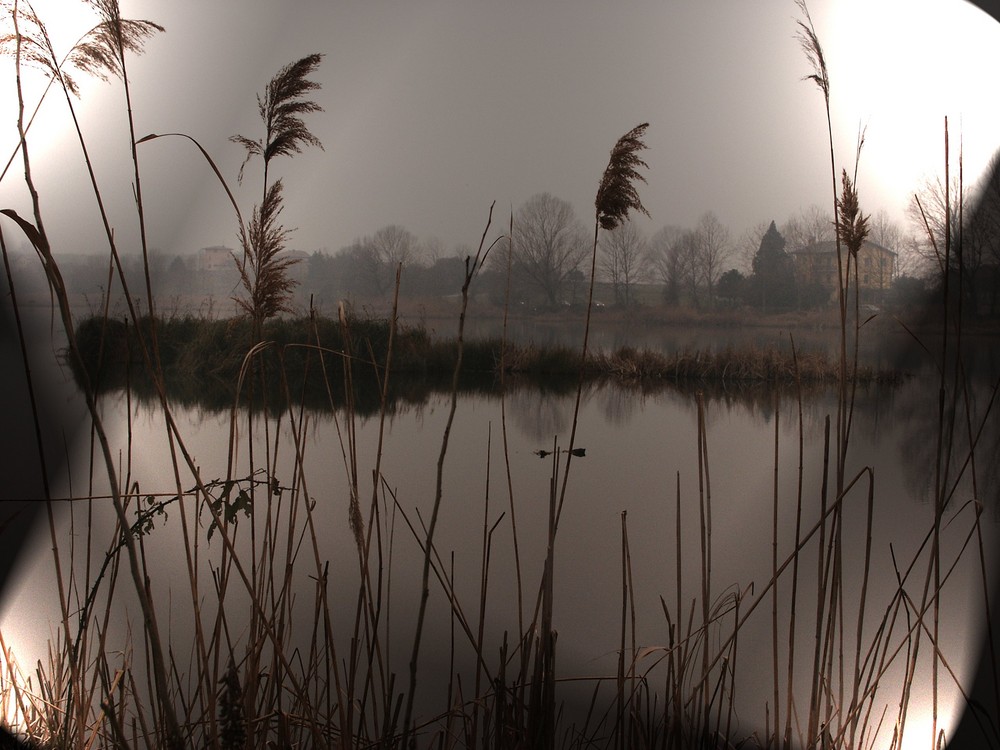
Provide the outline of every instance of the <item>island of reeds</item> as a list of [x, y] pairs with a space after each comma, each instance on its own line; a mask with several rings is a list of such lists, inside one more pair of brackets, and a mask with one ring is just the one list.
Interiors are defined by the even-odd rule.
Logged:
[[[568, 346], [516, 344], [497, 337], [464, 341], [460, 385], [465, 392], [499, 393], [501, 381], [551, 390], [570, 390], [581, 372], [588, 381], [642, 386], [648, 389], [671, 386], [690, 391], [717, 386], [835, 386], [839, 375], [837, 361], [822, 352], [752, 346], [666, 352], [624, 346], [610, 352], [589, 351], [581, 366], [580, 350]], [[459, 341], [432, 336], [423, 324], [394, 326], [386, 319], [354, 317], [340, 320], [314, 315], [268, 319], [260, 328], [262, 371], [269, 404], [287, 406], [283, 393], [312, 407], [331, 408], [344, 403], [343, 379], [327, 377], [351, 366], [354, 404], [362, 413], [376, 409], [392, 337], [392, 372], [389, 380], [390, 398], [404, 398], [415, 391], [448, 392], [458, 356]], [[253, 321], [247, 318], [214, 319], [189, 316], [176, 316], [155, 321], [161, 367], [170, 394], [181, 400], [228, 408], [234, 403], [248, 351], [254, 338]], [[138, 328], [125, 320], [92, 316], [79, 323], [76, 335], [87, 377], [101, 393], [119, 389], [128, 383], [139, 393], [153, 391], [145, 381], [140, 342], [153, 331], [150, 318], [140, 318]], [[860, 364], [849, 376], [859, 384], [897, 383], [904, 374]], [[330, 387], [337, 391], [331, 403]]]

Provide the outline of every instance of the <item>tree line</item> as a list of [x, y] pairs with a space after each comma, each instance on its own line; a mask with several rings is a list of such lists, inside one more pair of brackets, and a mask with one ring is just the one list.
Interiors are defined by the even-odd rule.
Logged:
[[[796, 276], [793, 253], [805, 247], [834, 239], [833, 215], [813, 204], [779, 224], [773, 220], [759, 223], [736, 238], [713, 211], [705, 211], [693, 227], [665, 225], [647, 237], [636, 222], [628, 222], [600, 235], [597, 267], [600, 304], [628, 308], [650, 303], [701, 310], [729, 309], [748, 306], [771, 311], [817, 307], [829, 304], [831, 290]], [[1000, 177], [995, 163], [986, 180], [976, 190], [954, 183], [947, 192], [940, 181], [928, 180], [913, 196], [905, 228], [880, 211], [870, 217], [868, 240], [896, 253], [892, 282], [878, 301], [884, 304], [921, 304], [944, 283], [946, 267], [969, 312], [989, 316], [1000, 315]], [[289, 268], [297, 307], [305, 307], [310, 301], [329, 308], [342, 299], [365, 302], [388, 300], [393, 292], [396, 267], [402, 266], [401, 297], [441, 298], [461, 292], [467, 246], [446, 247], [437, 239], [422, 240], [399, 224], [389, 224], [332, 253], [324, 250], [299, 258]], [[499, 242], [477, 284], [478, 293], [497, 305], [503, 303], [509, 290], [511, 304], [533, 310], [552, 310], [584, 303], [586, 285], [585, 268], [591, 240], [571, 204], [549, 193], [538, 193], [527, 200], [514, 212], [512, 240]], [[167, 256], [153, 251], [149, 257], [155, 295], [213, 295], [221, 306], [237, 293], [236, 265], [205, 271], [196, 255]], [[70, 288], [96, 303], [108, 283], [108, 262], [94, 255], [68, 259]], [[124, 272], [139, 282], [143, 266], [123, 256]], [[944, 259], [946, 223], [952, 233], [952, 254]]]

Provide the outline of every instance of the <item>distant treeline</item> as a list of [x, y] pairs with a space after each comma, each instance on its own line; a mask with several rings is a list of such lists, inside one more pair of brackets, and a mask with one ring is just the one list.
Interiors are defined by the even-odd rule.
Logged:
[[[836, 307], [837, 263], [832, 219], [814, 205], [782, 223], [762, 222], [738, 238], [709, 210], [692, 229], [666, 225], [648, 237], [631, 221], [601, 235], [598, 247], [595, 304], [606, 307], [674, 307], [703, 312], [749, 308], [772, 312]], [[396, 268], [402, 267], [399, 296], [428, 302], [459, 297], [470, 247], [447, 248], [434, 239], [422, 241], [401, 225], [387, 225], [333, 252], [280, 250], [292, 262], [286, 271], [293, 285], [291, 303], [296, 310], [335, 310], [340, 300], [384, 310], [394, 291]], [[588, 236], [569, 203], [544, 192], [529, 198], [514, 214], [512, 243], [505, 236], [497, 242], [471, 288], [477, 303], [546, 312], [580, 305], [586, 300], [590, 257]], [[866, 245], [851, 267], [851, 284], [859, 288], [861, 304], [881, 309], [920, 308], [941, 297], [942, 272], [928, 241], [909, 235], [882, 213], [871, 218]], [[149, 253], [149, 278], [161, 308], [229, 316], [235, 308], [233, 298], [243, 295], [238, 267], [243, 251], [216, 245], [191, 254], [170, 256], [153, 250]], [[967, 316], [990, 317], [1000, 316], [1000, 244], [979, 220], [962, 237], [961, 269], [953, 268], [951, 283], [962, 292]], [[61, 254], [59, 262], [71, 294], [86, 298], [95, 311], [110, 288], [114, 299], [121, 298], [121, 285], [107, 255]], [[26, 253], [15, 254], [15, 272], [26, 293], [44, 293], [46, 286], [38, 264]], [[133, 298], [145, 293], [145, 272], [139, 255], [122, 254], [125, 279]], [[924, 196], [935, 206], [935, 193], [928, 187]]]

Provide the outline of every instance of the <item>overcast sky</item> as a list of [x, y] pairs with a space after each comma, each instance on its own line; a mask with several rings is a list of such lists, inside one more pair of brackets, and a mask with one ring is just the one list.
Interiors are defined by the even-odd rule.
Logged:
[[[323, 86], [313, 97], [326, 109], [306, 121], [326, 148], [272, 161], [273, 175], [284, 177], [293, 248], [334, 251], [387, 224], [399, 223], [424, 240], [435, 238], [448, 250], [478, 242], [491, 201], [497, 201], [496, 226], [505, 228], [508, 212], [539, 191], [570, 201], [583, 222], [592, 223], [594, 193], [615, 139], [647, 120], [648, 183], [640, 194], [652, 218], [639, 223], [647, 235], [667, 224], [693, 226], [704, 211], [713, 210], [735, 237], [759, 222], [782, 221], [812, 204], [831, 205], [831, 182], [822, 95], [805, 77], [811, 71], [795, 37], [798, 10], [792, 0], [522, 1], [433, 0], [417, 2], [246, 2], [242, 0], [122, 0], [123, 16], [157, 21], [167, 30], [149, 41], [145, 55], [129, 59], [137, 135], [178, 131], [194, 136], [209, 150], [230, 182], [246, 215], [260, 195], [260, 163], [252, 164], [239, 188], [235, 178], [244, 154], [229, 135], [261, 136], [255, 97], [279, 67], [315, 51], [326, 55], [314, 79]], [[859, 123], [868, 126], [857, 179], [864, 211], [886, 210], [903, 222], [905, 205], [922, 178], [943, 170], [943, 116], [949, 115], [955, 152], [961, 134], [968, 181], [1000, 145], [1000, 105], [996, 100], [995, 71], [1000, 70], [1000, 24], [964, 0], [814, 0], [808, 5], [828, 58], [838, 165], [852, 170]], [[163, 139], [139, 146], [150, 246], [170, 255], [218, 244], [236, 246], [235, 216], [201, 156], [186, 140]], [[104, 251], [97, 215], [62, 98], [52, 92], [29, 135], [43, 211], [58, 252]], [[122, 86], [88, 79], [78, 105], [121, 246], [138, 246]], [[37, 0], [36, 7], [63, 51], [97, 20], [75, 0]], [[4, 161], [16, 143], [12, 102], [13, 64], [8, 60], [0, 84]], [[16, 164], [0, 185], [0, 203], [27, 211], [26, 195]], [[39, 74], [25, 72], [29, 106], [37, 99]]]

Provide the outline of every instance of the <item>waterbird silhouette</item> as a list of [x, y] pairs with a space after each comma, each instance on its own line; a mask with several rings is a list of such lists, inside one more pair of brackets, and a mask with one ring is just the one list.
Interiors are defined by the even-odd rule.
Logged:
[[[584, 457], [586, 454], [586, 448], [575, 448], [573, 449], [563, 449], [559, 452], [569, 453], [576, 457]], [[552, 454], [552, 451], [542, 450], [533, 451], [533, 453], [543, 459]]]

